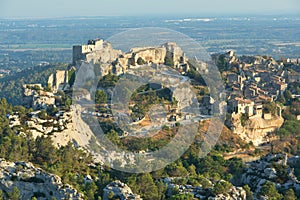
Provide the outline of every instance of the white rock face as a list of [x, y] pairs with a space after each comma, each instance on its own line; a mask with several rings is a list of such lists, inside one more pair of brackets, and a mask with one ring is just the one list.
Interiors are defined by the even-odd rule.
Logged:
[[48, 79], [48, 84], [52, 89], [55, 94], [58, 90], [63, 90], [68, 87], [68, 71], [62, 70], [56, 70], [56, 71], [53, 75], [52, 73]]
[[244, 127], [241, 125], [240, 116], [238, 115], [233, 115], [233, 119], [234, 133], [238, 134], [241, 138], [247, 142], [253, 142], [254, 145], [257, 146], [265, 142], [268, 142], [266, 137], [269, 133], [273, 132], [282, 126], [284, 119], [281, 117], [273, 117], [272, 119], [268, 120], [258, 117], [247, 120]]
[[[210, 181], [209, 179], [205, 178], [212, 187], [212, 188], [204, 188], [200, 185], [195, 187], [191, 185], [179, 185], [174, 183], [174, 178], [167, 177], [169, 178], [164, 178], [163, 181], [167, 186], [168, 188], [167, 192], [167, 196], [172, 196], [173, 190], [175, 189], [181, 194], [192, 194], [198, 199], [222, 200], [246, 200], [246, 191], [241, 187], [232, 186], [229, 190], [222, 194], [215, 195], [211, 194], [211, 190], [212, 190], [215, 185], [216, 182]], [[219, 180], [219, 182], [224, 182], [224, 180]]]
[[6, 192], [11, 192], [12, 188], [17, 187], [21, 194], [21, 199], [31, 199], [34, 195], [34, 193], [44, 196], [37, 199], [49, 199], [53, 198], [60, 199], [76, 199], [80, 200], [83, 199], [83, 195], [69, 185], [62, 183], [61, 178], [55, 175], [50, 174], [39, 168], [35, 168], [31, 163], [21, 162], [8, 162], [4, 160], [0, 159], [0, 189]]
[[122, 51], [113, 49], [112, 45], [108, 42], [103, 42], [102, 45], [98, 45], [95, 50], [90, 53], [86, 55], [86, 60], [89, 64], [90, 62], [97, 63], [105, 63], [110, 62], [116, 59], [121, 52]]
[[104, 192], [103, 196], [103, 200], [109, 200], [109, 196], [112, 192], [113, 193], [115, 198], [118, 198], [122, 200], [129, 200], [127, 199], [134, 200], [142, 200], [139, 195], [133, 193], [130, 187], [129, 187], [125, 184], [118, 180], [112, 182], [105, 187], [103, 191]]
[[53, 132], [52, 136], [51, 137], [52, 140], [54, 145], [59, 146], [64, 146], [68, 144], [68, 142], [76, 141], [76, 145], [83, 147], [85, 147], [88, 145], [92, 135], [93, 135], [92, 131], [91, 131], [89, 126], [81, 119], [81, 107], [78, 105], [74, 106], [71, 106], [72, 113], [69, 115], [72, 115], [64, 118], [71, 119], [66, 125], [65, 129], [63, 131], [57, 132]]
[[28, 107], [31, 107], [36, 110], [37, 109], [43, 109], [47, 108], [47, 106], [56, 104], [55, 103], [54, 93], [48, 92], [43, 91], [43, 86], [42, 88], [41, 84], [25, 84], [24, 86], [23, 84], [24, 92], [24, 97], [23, 104]]
[[262, 158], [259, 160], [249, 163], [249, 166], [246, 171], [242, 176], [241, 180], [243, 184], [248, 184], [250, 187], [255, 188], [255, 193], [259, 192], [261, 187], [268, 181], [274, 182], [274, 180], [275, 180], [281, 177], [280, 176], [277, 172], [275, 168], [273, 168], [274, 163], [275, 164], [279, 166], [284, 166], [284, 170], [287, 174], [285, 182], [281, 183], [275, 183], [278, 190], [279, 189], [296, 188], [300, 188], [300, 181], [295, 177], [293, 169], [289, 166], [288, 167], [287, 162], [288, 158], [285, 155], [281, 154], [268, 154], [267, 156]]

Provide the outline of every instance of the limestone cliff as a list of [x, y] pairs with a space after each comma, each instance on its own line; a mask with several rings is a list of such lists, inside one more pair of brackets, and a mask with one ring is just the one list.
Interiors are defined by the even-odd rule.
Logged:
[[[69, 142], [73, 142], [77, 146], [84, 147], [88, 146], [90, 140], [93, 134], [90, 129], [88, 125], [81, 119], [81, 108], [78, 104], [77, 106], [71, 106], [71, 112], [65, 112], [61, 111], [56, 114], [56, 116], [46, 120], [41, 119], [35, 114], [31, 114], [32, 116], [27, 120], [25, 124], [27, 127], [27, 131], [31, 133], [34, 138], [41, 136], [49, 136], [52, 140], [54, 145], [58, 147], [67, 145]], [[38, 113], [39, 111], [35, 112]]]
[[87, 147], [91, 138], [93, 134], [89, 127], [81, 118], [81, 107], [78, 105], [71, 107], [70, 119], [71, 119], [69, 123], [66, 123], [66, 125], [65, 129], [61, 131], [53, 132], [51, 137], [54, 145], [59, 146], [64, 146], [68, 144], [68, 142], [73, 142], [77, 146], [83, 147]]
[[68, 71], [66, 70], [56, 70], [56, 72], [55, 73], [50, 75], [48, 79], [48, 87], [49, 85], [55, 94], [58, 90], [63, 90], [67, 89], [69, 85], [68, 84]]
[[55, 101], [54, 93], [43, 91], [43, 88], [41, 84], [24, 84], [23, 87], [24, 89], [23, 102], [22, 102], [25, 107], [32, 108], [35, 110], [40, 109], [44, 109], [48, 106], [50, 105], [54, 105]]
[[260, 117], [257, 117], [251, 118], [246, 121], [245, 120], [244, 126], [241, 124], [240, 115], [234, 115], [233, 113], [232, 120], [233, 129], [234, 133], [238, 134], [241, 138], [247, 142], [253, 142], [254, 145], [257, 146], [263, 143], [268, 142], [268, 137], [267, 139], [268, 134], [273, 132], [282, 126], [284, 120], [283, 118], [278, 116], [274, 116], [270, 119], [264, 119]]

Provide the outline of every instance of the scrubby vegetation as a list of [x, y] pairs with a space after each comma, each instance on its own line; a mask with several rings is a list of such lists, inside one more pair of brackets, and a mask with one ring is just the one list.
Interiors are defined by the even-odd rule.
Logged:
[[[30, 111], [20, 106], [13, 107], [4, 99], [0, 99], [0, 156], [10, 161], [16, 161], [18, 160], [29, 161], [49, 172], [56, 174], [62, 177], [63, 182], [68, 183], [74, 186], [80, 191], [84, 193], [87, 199], [96, 199], [101, 196], [105, 185], [114, 180], [118, 179], [126, 183], [132, 188], [135, 193], [141, 194], [142, 198], [146, 200], [159, 199], [167, 199], [167, 187], [160, 181], [164, 177], [178, 177], [183, 179], [178, 179], [179, 183], [189, 183], [195, 186], [200, 184], [207, 188], [211, 187], [208, 179], [215, 181], [222, 179], [229, 181], [232, 178], [239, 177], [245, 166], [240, 159], [232, 159], [226, 160], [219, 154], [213, 153], [204, 158], [198, 158], [199, 148], [195, 144], [177, 161], [169, 165], [163, 169], [149, 174], [128, 174], [115, 171], [109, 168], [102, 168], [96, 165], [90, 165], [93, 161], [90, 155], [83, 151], [75, 148], [71, 143], [64, 147], [58, 148], [54, 147], [50, 139], [44, 137], [38, 137], [34, 139], [29, 135], [18, 135], [15, 129], [11, 129], [6, 115], [18, 110], [24, 115]], [[229, 182], [224, 182], [217, 187], [212, 191], [217, 194], [230, 187]], [[95, 181], [87, 184], [82, 179], [87, 175], [91, 175]], [[175, 193], [168, 199], [188, 198], [192, 198]], [[111, 141], [120, 139], [116, 134], [109, 133]]]

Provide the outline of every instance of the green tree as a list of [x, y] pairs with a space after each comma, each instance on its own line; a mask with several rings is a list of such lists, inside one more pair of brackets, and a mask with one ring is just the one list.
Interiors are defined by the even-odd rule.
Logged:
[[93, 182], [86, 184], [85, 189], [85, 193], [88, 199], [93, 200], [91, 199], [95, 199], [95, 195], [97, 190], [97, 187], [95, 183]]
[[283, 104], [283, 105], [286, 104], [286, 100], [284, 96], [285, 95], [280, 94], [277, 99], [277, 101]]
[[234, 179], [237, 181], [240, 180], [244, 169], [245, 169], [245, 165], [241, 158], [239, 158], [233, 157], [226, 161], [226, 166], [228, 166], [228, 173], [230, 173], [234, 175]]
[[229, 65], [224, 54], [220, 55], [217, 59], [217, 66], [220, 72], [228, 71], [229, 69]]
[[145, 62], [140, 56], [137, 60], [137, 64], [140, 65], [144, 65], [145, 63]]
[[98, 104], [102, 104], [107, 103], [107, 97], [106, 93], [102, 90], [97, 90], [95, 94], [95, 103]]
[[296, 200], [297, 198], [293, 189], [290, 189], [286, 191], [284, 198], [284, 200]]
[[172, 163], [165, 168], [167, 169], [165, 169], [169, 176], [174, 177], [184, 177], [188, 175], [188, 171], [183, 167], [185, 166], [183, 166], [181, 161], [178, 161], [178, 163]]
[[272, 115], [276, 115], [277, 113], [276, 114], [277, 108], [276, 103], [272, 102], [267, 102], [269, 103], [265, 103], [263, 106], [263, 112], [266, 113], [271, 113]]
[[21, 199], [21, 195], [19, 189], [17, 187], [13, 187], [12, 191], [8, 193], [8, 199], [11, 200], [20, 200]]
[[175, 194], [177, 195], [173, 195], [170, 199], [171, 200], [194, 200], [195, 199], [193, 195], [191, 194]]
[[18, 105], [19, 106], [14, 106], [13, 109], [14, 112], [16, 112], [22, 117], [26, 115], [26, 108], [22, 106]]
[[75, 82], [76, 76], [75, 70], [71, 70], [69, 71], [68, 72], [68, 82], [70, 86], [73, 86], [74, 82]]
[[110, 191], [108, 195], [108, 199], [113, 199], [114, 197], [114, 192], [112, 191]]
[[161, 200], [165, 200], [166, 198], [166, 193], [165, 195], [167, 188], [167, 186], [161, 181], [160, 180], [157, 184], [158, 192], [158, 199]]
[[221, 194], [223, 194], [229, 191], [232, 186], [232, 184], [226, 181], [220, 181], [216, 183], [213, 189], [213, 193], [216, 195]]
[[196, 170], [195, 164], [194, 166], [193, 164], [188, 166], [188, 171], [190, 176], [196, 176], [197, 175]]
[[260, 193], [259, 191], [259, 195], [264, 196], [266, 196], [273, 200], [278, 200], [282, 199], [282, 195], [279, 193], [278, 192], [276, 188], [275, 184], [269, 181], [267, 181], [261, 188]]
[[119, 136], [117, 132], [113, 130], [110, 130], [107, 134], [107, 138], [112, 142], [117, 145], [120, 145], [121, 141], [120, 143], [120, 139]]
[[286, 101], [286, 104], [290, 105], [292, 101], [293, 97], [292, 99], [292, 93], [288, 90], [287, 89], [284, 93], [284, 97]]
[[197, 180], [202, 186], [204, 189], [211, 188], [212, 186], [211, 182], [206, 178], [202, 175], [198, 175]]
[[128, 183], [135, 193], [140, 194], [143, 199], [148, 200], [158, 199], [158, 189], [149, 173], [144, 173], [146, 174], [137, 175], [133, 175], [129, 178]]
[[248, 186], [250, 185], [247, 185], [243, 186], [243, 188], [246, 192], [246, 199], [248, 200], [252, 200], [253, 198], [253, 194], [250, 187]]
[[2, 190], [0, 188], [0, 200], [3, 200], [4, 198], [4, 194]]
[[37, 137], [35, 142], [36, 148], [36, 149], [33, 156], [34, 158], [35, 163], [42, 165], [45, 167], [47, 167], [53, 165], [58, 159], [57, 153], [57, 149], [53, 146], [52, 142], [49, 138], [43, 137]]

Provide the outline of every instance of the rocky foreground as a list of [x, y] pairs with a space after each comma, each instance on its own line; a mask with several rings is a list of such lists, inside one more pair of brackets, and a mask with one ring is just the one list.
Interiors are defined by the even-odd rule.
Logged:
[[21, 198], [19, 199], [32, 199], [33, 196], [39, 199], [79, 199], [77, 200], [83, 199], [83, 195], [71, 186], [67, 184], [63, 184], [60, 177], [52, 174], [50, 174], [39, 168], [34, 167], [31, 163], [19, 162], [8, 162], [1, 159], [0, 162], [0, 190], [7, 194], [11, 193], [14, 189], [18, 188]]
[[[253, 193], [252, 199], [268, 199], [261, 195], [263, 186], [268, 182], [274, 183], [278, 190], [286, 190], [290, 188], [294, 189], [295, 193], [300, 192], [300, 182], [294, 174], [294, 169], [291, 167], [298, 161], [298, 157], [288, 157], [283, 154], [269, 154], [256, 161], [247, 163], [247, 167], [243, 172], [239, 181], [241, 183], [235, 183], [231, 184], [223, 180], [215, 181], [204, 177], [207, 186], [199, 185], [178, 184], [179, 177], [167, 177], [162, 180], [167, 189], [166, 195], [170, 197], [175, 191], [179, 194], [188, 194], [197, 199], [226, 200], [243, 200], [248, 199], [247, 193], [244, 187], [240, 187], [236, 185], [249, 185]], [[35, 197], [38, 199], [84, 199], [84, 195], [79, 192], [70, 185], [62, 183], [61, 178], [55, 175], [48, 173], [41, 169], [33, 166], [33, 164], [24, 162], [10, 162], [0, 159], [0, 190], [2, 190], [5, 197], [12, 193], [17, 188], [20, 195], [20, 199], [31, 199]], [[129, 199], [136, 200], [142, 200], [139, 194], [135, 194], [128, 185], [118, 180], [115, 180], [107, 185], [103, 190], [103, 194], [102, 199], [107, 200], [114, 198], [125, 200]], [[217, 194], [214, 191], [226, 185], [229, 186], [227, 190]]]

